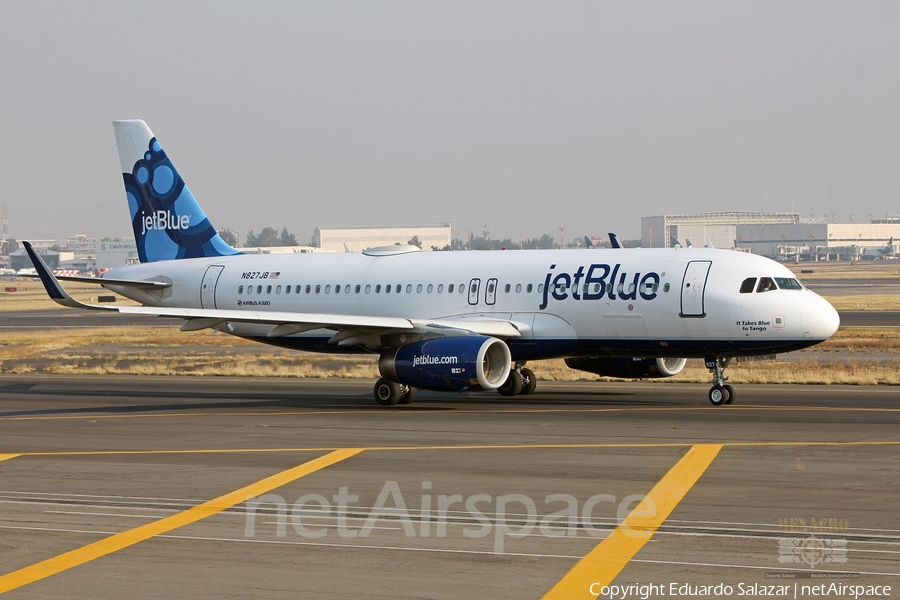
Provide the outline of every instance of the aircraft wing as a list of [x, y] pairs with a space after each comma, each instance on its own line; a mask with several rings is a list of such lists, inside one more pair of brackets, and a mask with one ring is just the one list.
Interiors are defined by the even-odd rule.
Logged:
[[509, 321], [489, 318], [467, 319], [412, 319], [384, 316], [218, 309], [140, 306], [109, 306], [84, 303], [72, 298], [46, 264], [27, 241], [23, 243], [50, 298], [62, 306], [93, 310], [101, 310], [126, 314], [179, 318], [186, 320], [182, 330], [189, 331], [215, 327], [227, 323], [246, 323], [275, 325], [268, 337], [280, 337], [317, 329], [330, 329], [338, 332], [331, 340], [336, 343], [354, 338], [361, 335], [408, 331], [449, 335], [467, 332], [500, 337], [517, 337], [521, 335], [517, 327]]

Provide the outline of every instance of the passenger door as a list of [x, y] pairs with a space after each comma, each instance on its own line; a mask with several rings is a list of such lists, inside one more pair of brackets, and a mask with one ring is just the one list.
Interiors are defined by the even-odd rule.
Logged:
[[225, 266], [218, 265], [214, 265], [209, 267], [204, 275], [201, 286], [200, 295], [200, 302], [201, 308], [216, 308], [215, 293], [217, 282]]
[[681, 289], [681, 317], [701, 318], [705, 316], [704, 296], [706, 283], [712, 261], [690, 261], [687, 265]]

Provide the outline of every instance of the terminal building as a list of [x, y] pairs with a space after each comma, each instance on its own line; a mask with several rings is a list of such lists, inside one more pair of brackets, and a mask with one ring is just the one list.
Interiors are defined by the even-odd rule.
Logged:
[[317, 227], [314, 232], [311, 245], [324, 250], [340, 252], [345, 251], [345, 245], [353, 252], [360, 252], [370, 248], [400, 244], [405, 245], [415, 237], [420, 241], [422, 250], [430, 251], [432, 247], [443, 248], [451, 243], [451, 223], [435, 225], [390, 227]]
[[875, 219], [868, 223], [833, 223], [812, 219], [802, 220], [799, 213], [757, 212], [716, 212], [679, 215], [665, 215], [642, 218], [642, 247], [672, 247], [676, 244], [702, 246], [709, 240], [716, 248], [732, 248], [784, 261], [807, 260], [840, 260], [891, 259], [900, 257], [897, 248], [900, 243], [900, 216]]

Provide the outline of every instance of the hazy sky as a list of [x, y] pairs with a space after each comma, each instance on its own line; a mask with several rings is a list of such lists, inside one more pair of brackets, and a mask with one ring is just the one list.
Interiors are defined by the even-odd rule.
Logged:
[[858, 221], [900, 211], [900, 4], [894, 2], [766, 1], [730, 2], [504, 2], [466, 1], [166, 2], [53, 2], [0, 0], [0, 204], [8, 206], [11, 236], [19, 239], [131, 233], [111, 124], [112, 119], [141, 118], [148, 122], [214, 224], [239, 231], [285, 225], [305, 243], [317, 225], [405, 225], [452, 221], [454, 235], [489, 226], [495, 238], [554, 234], [563, 218], [566, 239], [615, 231], [623, 238], [639, 237], [640, 216], [714, 210], [792, 210]]

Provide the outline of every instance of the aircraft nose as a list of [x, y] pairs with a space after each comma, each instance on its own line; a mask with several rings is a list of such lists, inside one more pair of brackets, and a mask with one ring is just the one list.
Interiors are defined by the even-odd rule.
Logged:
[[840, 324], [840, 318], [837, 312], [829, 302], [818, 295], [804, 305], [801, 312], [801, 321], [804, 338], [810, 339], [825, 340], [831, 337], [837, 330]]

